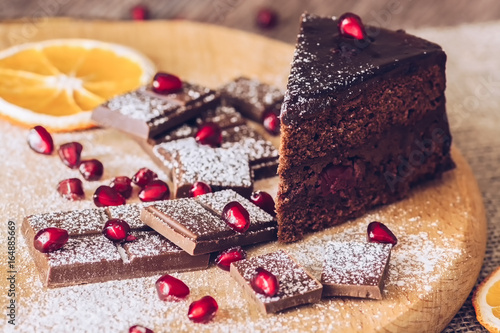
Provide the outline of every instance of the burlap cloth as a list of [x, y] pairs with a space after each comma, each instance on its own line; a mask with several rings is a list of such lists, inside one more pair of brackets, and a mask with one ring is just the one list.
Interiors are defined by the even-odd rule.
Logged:
[[[483, 196], [488, 220], [488, 241], [484, 264], [477, 283], [481, 281], [500, 265], [500, 134], [500, 22], [487, 23], [440, 29], [430, 29], [414, 31], [418, 35], [440, 44], [448, 54], [447, 71], [447, 88], [448, 114], [455, 144], [459, 147], [473, 169]], [[472, 292], [466, 302], [444, 332], [487, 332], [478, 322], [471, 302]]]

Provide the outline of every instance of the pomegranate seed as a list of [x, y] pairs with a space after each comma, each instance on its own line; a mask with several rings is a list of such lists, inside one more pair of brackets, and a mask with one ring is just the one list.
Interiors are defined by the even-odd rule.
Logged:
[[93, 201], [97, 207], [116, 206], [122, 205], [126, 202], [124, 198], [114, 189], [108, 186], [100, 185], [96, 190], [93, 196]]
[[220, 147], [222, 142], [222, 132], [220, 127], [214, 123], [210, 122], [201, 125], [198, 130], [195, 136], [196, 141], [200, 144], [207, 145], [214, 148], [216, 147]]
[[161, 277], [157, 280], [155, 284], [158, 296], [162, 301], [179, 301], [186, 298], [189, 295], [190, 291], [189, 287], [182, 281], [168, 274]]
[[57, 186], [57, 190], [60, 195], [64, 198], [72, 201], [84, 199], [85, 196], [81, 179], [75, 178], [71, 178], [67, 179], [61, 181]]
[[153, 180], [157, 178], [157, 174], [149, 169], [144, 167], [144, 168], [139, 169], [136, 173], [132, 178], [132, 182], [138, 186], [143, 187]]
[[250, 201], [274, 217], [275, 215], [276, 217], [275, 207], [275, 203], [271, 195], [266, 192], [262, 191], [255, 191], [257, 192], [253, 192], [250, 198]]
[[140, 5], [136, 5], [138, 6], [133, 7], [131, 11], [131, 15], [133, 20], [140, 21], [147, 20], [149, 16], [149, 13], [147, 7]]
[[136, 240], [137, 238], [133, 235], [128, 235], [125, 240], [127, 242], [131, 242]]
[[238, 202], [232, 201], [225, 205], [222, 212], [222, 219], [234, 230], [241, 233], [247, 231], [250, 225], [250, 220], [248, 211]]
[[381, 222], [373, 221], [368, 225], [367, 230], [367, 239], [369, 242], [384, 243], [391, 243], [394, 247], [397, 243], [397, 238], [390, 229]]
[[152, 89], [155, 93], [162, 94], [169, 94], [177, 92], [182, 90], [183, 85], [181, 80], [177, 76], [167, 73], [157, 72], [153, 79], [152, 85]]
[[256, 22], [258, 26], [264, 29], [269, 29], [275, 27], [278, 21], [278, 17], [277, 12], [273, 10], [268, 8], [263, 8], [258, 11], [257, 14], [256, 18]]
[[129, 333], [154, 333], [154, 331], [144, 326], [140, 325], [134, 325], [129, 328]]
[[156, 179], [152, 181], [148, 184], [140, 191], [138, 196], [141, 201], [146, 202], [161, 200], [165, 200], [169, 199], [170, 191], [169, 193], [169, 188], [167, 184], [161, 180]]
[[353, 169], [350, 167], [338, 165], [337, 166], [331, 165], [327, 165], [322, 171], [319, 176], [319, 181], [321, 193], [325, 196], [330, 194], [334, 194], [341, 190], [349, 189], [353, 184], [354, 180]]
[[106, 222], [102, 231], [103, 235], [110, 240], [116, 242], [123, 242], [127, 237], [131, 230], [129, 225], [126, 221], [119, 219], [111, 219]]
[[53, 153], [54, 146], [52, 138], [50, 134], [44, 127], [40, 126], [36, 126], [30, 130], [28, 134], [28, 144], [31, 149], [38, 153], [43, 154], [49, 155]]
[[132, 182], [130, 178], [125, 176], [118, 176], [120, 177], [115, 177], [111, 183], [110, 182], [110, 187], [116, 190], [120, 195], [126, 199], [130, 198], [132, 192], [132, 188], [131, 184]]
[[198, 323], [205, 323], [210, 321], [215, 315], [218, 309], [218, 305], [214, 298], [210, 296], [205, 296], [198, 300], [193, 302], [189, 307], [188, 314], [188, 318], [192, 321]]
[[90, 159], [92, 160], [86, 160], [81, 162], [79, 166], [79, 170], [82, 175], [86, 180], [91, 181], [99, 180], [102, 177], [103, 173], [103, 165], [99, 160], [95, 159]]
[[338, 28], [341, 36], [354, 38], [360, 40], [366, 39], [366, 33], [360, 17], [352, 13], [348, 12], [339, 17], [338, 24]]
[[34, 248], [43, 253], [53, 252], [63, 247], [67, 242], [69, 238], [68, 232], [63, 229], [53, 227], [49, 227], [38, 231], [34, 238]]
[[217, 257], [215, 261], [216, 265], [220, 268], [224, 270], [229, 271], [230, 269], [230, 264], [233, 262], [239, 261], [245, 259], [246, 259], [246, 251], [245, 251], [240, 247], [235, 247], [226, 250], [220, 253]]
[[251, 285], [254, 290], [258, 293], [262, 294], [269, 297], [276, 295], [279, 289], [279, 284], [277, 279], [275, 275], [259, 266], [256, 270], [256, 274], [252, 277], [251, 281]]
[[81, 144], [77, 142], [70, 142], [64, 144], [60, 146], [58, 150], [58, 154], [63, 163], [70, 168], [74, 169], [78, 167], [80, 163], [80, 157], [82, 149], [83, 148]]
[[262, 123], [264, 127], [267, 131], [268, 132], [273, 135], [279, 135], [280, 131], [280, 120], [278, 116], [278, 115], [271, 110], [269, 110], [264, 112], [262, 120]]
[[199, 181], [194, 183], [189, 192], [189, 196], [192, 197], [197, 197], [197, 196], [209, 193], [213, 192], [212, 191], [211, 187], [207, 184]]

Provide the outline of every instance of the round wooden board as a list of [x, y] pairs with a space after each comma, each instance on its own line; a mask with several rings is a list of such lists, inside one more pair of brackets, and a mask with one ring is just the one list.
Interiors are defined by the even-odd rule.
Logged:
[[[393, 250], [383, 300], [377, 301], [341, 298], [333, 298], [273, 315], [261, 315], [227, 274], [213, 266], [205, 271], [177, 274], [191, 286], [191, 301], [209, 293], [219, 301], [220, 311], [212, 323], [203, 326], [190, 323], [186, 316], [188, 302], [172, 303], [160, 302], [155, 295], [153, 284], [157, 277], [48, 290], [42, 288], [24, 242], [19, 235], [16, 263], [18, 270], [18, 322], [16, 327], [19, 331], [50, 330], [59, 332], [78, 331], [125, 331], [129, 326], [139, 323], [153, 328], [155, 332], [172, 331], [262, 331], [413, 332], [440, 332], [459, 309], [472, 289], [482, 265], [486, 243], [486, 220], [480, 192], [470, 168], [458, 150], [453, 148], [452, 154], [458, 168], [445, 174], [443, 179], [417, 187], [406, 200], [376, 210], [357, 220], [308, 236], [302, 242], [286, 245], [274, 243], [257, 246], [249, 250], [249, 257], [285, 248], [318, 278], [320, 273], [323, 247], [330, 239], [351, 239], [364, 241], [367, 223], [376, 219], [387, 224], [398, 235], [399, 243]], [[224, 28], [188, 22], [95, 22], [60, 19], [42, 21], [30, 38], [37, 40], [56, 38], [89, 38], [125, 44], [141, 51], [151, 58], [160, 69], [178, 74], [184, 79], [216, 87], [242, 73], [285, 88], [293, 51], [293, 46], [254, 35]], [[3, 221], [14, 220], [19, 228], [23, 216], [50, 211], [79, 209], [93, 206], [90, 200], [74, 203], [65, 201], [57, 196], [53, 187], [63, 178], [78, 175], [62, 165], [56, 156], [48, 157], [32, 153], [24, 143], [27, 131], [0, 121], [0, 140], [14, 144], [0, 146], [0, 158], [4, 161], [1, 198], [0, 215]], [[130, 175], [143, 165], [159, 170], [130, 138], [114, 130], [93, 130], [54, 136], [56, 144], [77, 140], [84, 144], [86, 156], [98, 157], [107, 168], [102, 182], [86, 183], [86, 194], [89, 199], [95, 188], [118, 175]], [[0, 25], [0, 47], [9, 46], [9, 36], [26, 30], [26, 23], [13, 23]], [[276, 179], [256, 183], [256, 187], [276, 192]], [[5, 243], [8, 228], [1, 228], [0, 239]], [[15, 328], [5, 324], [4, 328], [11, 331]], [[5, 284], [4, 269], [0, 277]]]

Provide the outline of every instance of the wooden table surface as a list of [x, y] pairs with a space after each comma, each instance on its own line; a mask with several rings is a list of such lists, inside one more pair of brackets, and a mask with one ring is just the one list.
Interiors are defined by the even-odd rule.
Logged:
[[[152, 19], [172, 19], [179, 18], [207, 22], [258, 33], [287, 42], [293, 43], [296, 37], [299, 16], [304, 11], [325, 15], [339, 15], [347, 11], [355, 12], [362, 17], [365, 23], [388, 28], [413, 28], [427, 26], [447, 26], [470, 22], [480, 22], [500, 19], [500, 0], [419, 0], [366, 0], [356, 1], [334, 0], [277, 0], [273, 1], [263, 0], [104, 0], [0, 0], [0, 20], [19, 18], [35, 25], [43, 23], [43, 16], [65, 16], [89, 19], [110, 19], [115, 20], [130, 19], [130, 9], [137, 4], [143, 4], [148, 8]], [[265, 30], [257, 27], [255, 23], [256, 12], [263, 7], [273, 8], [279, 15], [279, 23], [274, 29]]]

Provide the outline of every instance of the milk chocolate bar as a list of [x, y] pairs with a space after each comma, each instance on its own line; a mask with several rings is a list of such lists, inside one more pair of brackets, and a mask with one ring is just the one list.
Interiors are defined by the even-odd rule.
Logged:
[[[21, 229], [27, 242], [29, 251], [34, 260], [42, 281], [44, 285], [50, 288], [67, 286], [88, 283], [92, 283], [141, 277], [180, 271], [203, 269], [208, 266], [209, 255], [193, 257], [188, 254], [140, 222], [138, 215], [141, 208], [147, 206], [143, 204], [134, 204], [116, 207], [89, 209], [76, 211], [49, 213], [27, 216], [23, 221]], [[48, 227], [55, 227], [67, 230], [69, 235], [69, 240], [61, 249], [48, 253], [41, 253], [33, 247], [34, 237], [38, 231]], [[122, 243], [114, 243], [106, 238], [102, 233], [103, 226], [109, 218], [121, 218], [128, 222], [132, 229], [131, 234], [137, 238], [133, 241]]]
[[322, 274], [321, 281], [323, 285], [323, 296], [342, 296], [377, 299], [382, 299], [382, 294], [384, 279], [388, 269], [388, 265], [392, 246], [391, 244], [372, 243], [352, 242], [330, 242], [327, 246], [325, 256], [325, 261]]
[[147, 139], [173, 128], [197, 116], [203, 111], [214, 107], [219, 104], [220, 98], [213, 90], [197, 85], [184, 82], [182, 91], [165, 95], [161, 95], [154, 92], [148, 87], [142, 87], [137, 90], [123, 94], [113, 98], [95, 109], [92, 114], [91, 118], [98, 124], [107, 127], [112, 127], [128, 133], [140, 138]]
[[224, 103], [234, 107], [246, 117], [260, 123], [262, 122], [264, 115], [266, 111], [271, 111], [278, 115], [280, 114], [281, 105], [284, 98], [283, 92], [277, 88], [261, 82], [255, 79], [251, 79], [244, 77], [239, 77], [221, 88], [221, 95]]
[[[142, 209], [141, 220], [162, 235], [191, 255], [197, 255], [219, 251], [235, 246], [241, 246], [274, 240], [276, 239], [276, 222], [273, 217], [232, 190], [225, 190], [199, 196], [195, 198], [186, 198], [159, 202]], [[239, 233], [230, 228], [221, 218], [221, 212], [225, 205], [232, 201], [237, 201], [249, 212], [250, 220], [250, 227], [245, 233]]]
[[[283, 250], [231, 263], [230, 270], [231, 276], [240, 284], [262, 312], [269, 313], [273, 313], [301, 305], [320, 301], [323, 287], [320, 282], [313, 277], [306, 271], [287, 253]], [[251, 281], [258, 267], [265, 269], [277, 277], [279, 288], [275, 296], [267, 296], [259, 293], [254, 290], [251, 285]]]
[[244, 196], [250, 196], [253, 189], [253, 184], [251, 176], [249, 162], [247, 153], [240, 149], [235, 149], [213, 148], [209, 146], [198, 144], [194, 138], [187, 138], [157, 145], [154, 149], [158, 159], [171, 171], [170, 175], [173, 183], [172, 194], [177, 198], [188, 197], [190, 189], [195, 182], [201, 181], [211, 186], [213, 190], [232, 189]]

